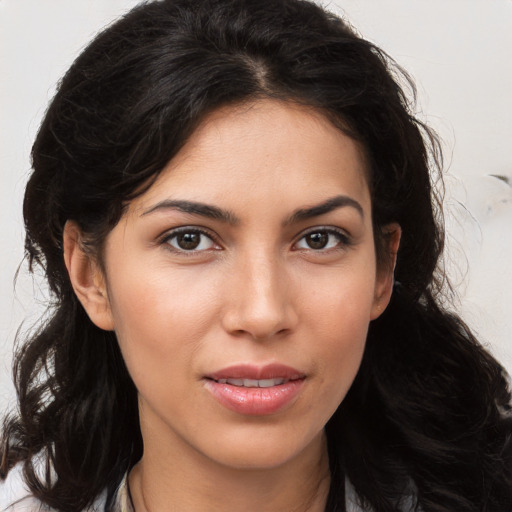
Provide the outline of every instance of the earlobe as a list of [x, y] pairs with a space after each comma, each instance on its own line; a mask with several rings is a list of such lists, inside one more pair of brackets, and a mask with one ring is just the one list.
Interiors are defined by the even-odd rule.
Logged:
[[370, 319], [373, 320], [380, 316], [384, 311], [389, 303], [393, 289], [394, 279], [394, 272], [401, 236], [401, 227], [395, 222], [384, 227], [386, 235], [387, 244], [386, 248], [388, 256], [388, 260], [384, 264], [380, 264], [377, 270], [377, 276], [373, 306]]
[[64, 260], [72, 286], [77, 297], [80, 301], [92, 322], [98, 327], [105, 330], [114, 330], [114, 325], [104, 275], [97, 262], [93, 256], [83, 249], [82, 232], [76, 223], [72, 221], [67, 221], [63, 233]]

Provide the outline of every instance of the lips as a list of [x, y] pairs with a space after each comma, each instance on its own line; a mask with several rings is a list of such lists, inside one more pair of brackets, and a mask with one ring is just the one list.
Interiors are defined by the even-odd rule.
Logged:
[[221, 405], [237, 413], [247, 415], [269, 415], [282, 410], [293, 403], [300, 392], [306, 378], [305, 374], [289, 366], [278, 364], [272, 364], [261, 367], [249, 365], [240, 365], [228, 367], [205, 376], [205, 387]]
[[217, 382], [224, 384], [228, 384], [239, 387], [257, 387], [264, 388], [271, 387], [283, 384], [288, 380], [283, 378], [271, 379], [241, 379], [229, 378], [227, 379], [218, 379]]

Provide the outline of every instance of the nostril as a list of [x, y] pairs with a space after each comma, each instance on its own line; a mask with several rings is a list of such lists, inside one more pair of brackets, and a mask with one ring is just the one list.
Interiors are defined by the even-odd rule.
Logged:
[[231, 335], [237, 337], [249, 337], [257, 341], [263, 341], [269, 339], [282, 337], [287, 335], [292, 330], [288, 328], [280, 328], [275, 330], [267, 330], [263, 331], [254, 329], [241, 329], [235, 330], [230, 332]]
[[297, 321], [294, 298], [291, 294], [289, 283], [284, 282], [286, 273], [282, 269], [270, 268], [268, 261], [265, 262], [264, 269], [260, 266], [256, 269], [245, 261], [242, 271], [232, 273], [229, 299], [225, 304], [222, 321], [224, 329], [232, 335], [237, 337], [249, 336], [257, 341], [284, 335], [294, 329]]

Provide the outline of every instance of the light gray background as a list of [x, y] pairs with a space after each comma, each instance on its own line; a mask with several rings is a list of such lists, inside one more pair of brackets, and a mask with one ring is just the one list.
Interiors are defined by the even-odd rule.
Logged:
[[[445, 262], [458, 295], [455, 306], [481, 339], [508, 369], [512, 372], [512, 265], [512, 0], [338, 0], [323, 4], [340, 14], [344, 14], [362, 35], [381, 46], [413, 75], [417, 82], [419, 95], [418, 114], [438, 131], [444, 140], [447, 169], [445, 179], [447, 190], [445, 205], [448, 233], [448, 249]], [[23, 255], [23, 230], [21, 204], [24, 185], [30, 169], [29, 151], [39, 123], [58, 80], [84, 45], [99, 29], [138, 2], [131, 0], [0, 0], [0, 374], [0, 411], [13, 404], [10, 366], [13, 343], [17, 328], [24, 319], [24, 328], [31, 325], [41, 313], [47, 300], [41, 280], [31, 280], [25, 265], [21, 266], [15, 291], [13, 279]]]

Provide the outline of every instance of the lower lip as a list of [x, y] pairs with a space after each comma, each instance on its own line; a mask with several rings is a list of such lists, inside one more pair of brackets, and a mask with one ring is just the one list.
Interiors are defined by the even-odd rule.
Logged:
[[211, 380], [206, 380], [206, 387], [221, 404], [231, 410], [240, 414], [251, 415], [267, 415], [275, 413], [281, 410], [293, 402], [299, 393], [305, 380], [303, 379], [297, 379], [283, 384], [264, 388], [256, 388], [235, 386], [225, 383], [221, 383]]

